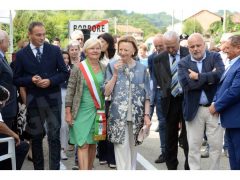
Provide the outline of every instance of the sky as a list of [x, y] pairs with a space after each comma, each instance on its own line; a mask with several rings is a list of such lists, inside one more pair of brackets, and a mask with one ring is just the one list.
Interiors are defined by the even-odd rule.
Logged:
[[16, 0], [0, 0], [1, 5], [0, 10], [9, 10], [7, 9], [18, 10], [24, 9], [33, 10], [38, 10], [42, 9], [51, 10], [104, 10], [125, 10], [129, 12], [133, 11], [140, 13], [152, 13], [165, 12], [172, 15], [174, 10], [174, 15], [178, 20], [184, 19], [196, 13], [201, 10], [206, 9], [211, 11], [216, 12], [225, 8], [231, 11], [240, 11], [240, 7], [236, 5], [237, 0]]

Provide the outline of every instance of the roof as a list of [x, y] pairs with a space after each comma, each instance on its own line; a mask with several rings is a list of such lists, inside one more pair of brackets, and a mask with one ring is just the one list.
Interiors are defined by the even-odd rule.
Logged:
[[233, 14], [233, 16], [231, 18], [233, 22], [233, 23], [240, 24], [240, 13], [237, 13]]
[[125, 32], [138, 33], [143, 33], [143, 31], [139, 28], [134, 27], [130, 25], [117, 25], [117, 30], [121, 32]]
[[189, 17], [184, 20], [185, 21], [188, 19], [190, 19], [194, 17], [203, 13], [203, 12], [207, 12], [211, 14], [220, 18], [222, 18], [222, 17], [214, 13], [207, 10], [202, 10], [193, 15]]

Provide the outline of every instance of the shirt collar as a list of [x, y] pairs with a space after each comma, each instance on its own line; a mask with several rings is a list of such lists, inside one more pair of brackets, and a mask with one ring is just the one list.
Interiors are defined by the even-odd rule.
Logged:
[[[31, 43], [30, 44], [31, 50], [35, 50], [36, 48], [36, 46]], [[43, 46], [42, 44], [39, 48], [42, 53], [43, 47]]]
[[0, 56], [4, 57], [5, 55], [4, 54], [0, 49]]
[[[180, 48], [175, 55], [175, 57], [179, 55], [180, 57]], [[168, 54], [170, 58], [171, 57], [172, 58], [174, 56], [169, 53]]]
[[198, 60], [194, 59], [191, 55], [191, 61], [199, 63], [203, 63], [202, 62], [206, 57], [206, 53], [205, 51], [203, 58], [200, 60]]
[[229, 61], [229, 65], [232, 66], [240, 57], [240, 55], [238, 56], [233, 59]]

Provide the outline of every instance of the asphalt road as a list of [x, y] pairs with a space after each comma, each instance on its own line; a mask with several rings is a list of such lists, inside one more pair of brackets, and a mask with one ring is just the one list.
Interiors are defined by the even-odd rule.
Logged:
[[[156, 128], [157, 124], [156, 116], [154, 116], [150, 134], [148, 138], [144, 141], [142, 145], [138, 146], [138, 157], [137, 170], [167, 170], [165, 163], [158, 164], [154, 163], [155, 159], [159, 156], [160, 152], [160, 148], [159, 134], [153, 130], [157, 129]], [[63, 164], [66, 166], [67, 170], [72, 170], [72, 168], [74, 164], [74, 153], [73, 151], [69, 151], [67, 152], [68, 160], [62, 160]], [[179, 147], [178, 159], [179, 161], [178, 169], [180, 170], [184, 170], [184, 160], [185, 160], [182, 148]], [[222, 154], [220, 163], [221, 170], [229, 170], [229, 165], [228, 158], [223, 155]], [[100, 165], [98, 159], [95, 159], [94, 166], [94, 170], [113, 170], [110, 168], [106, 165]], [[48, 155], [46, 137], [44, 140], [44, 144], [45, 166], [47, 170], [48, 168]], [[201, 165], [202, 169], [207, 170], [209, 167], [209, 163], [210, 159], [208, 158], [203, 158], [205, 159], [201, 159]], [[24, 170], [33, 170], [33, 166], [32, 162], [28, 161], [26, 157], [26, 159], [22, 168]]]

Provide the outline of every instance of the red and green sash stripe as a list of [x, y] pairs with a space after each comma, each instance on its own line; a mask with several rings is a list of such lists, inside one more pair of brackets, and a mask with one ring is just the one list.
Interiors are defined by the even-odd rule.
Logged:
[[104, 107], [104, 98], [101, 92], [99, 83], [98, 82], [96, 78], [95, 74], [92, 69], [92, 68], [89, 63], [88, 60], [84, 60], [86, 61], [82, 61], [79, 65], [80, 70], [81, 70], [83, 75], [85, 79], [92, 98], [95, 106], [97, 110], [97, 112], [95, 120], [95, 125], [94, 140], [104, 140], [106, 137], [106, 117]]

